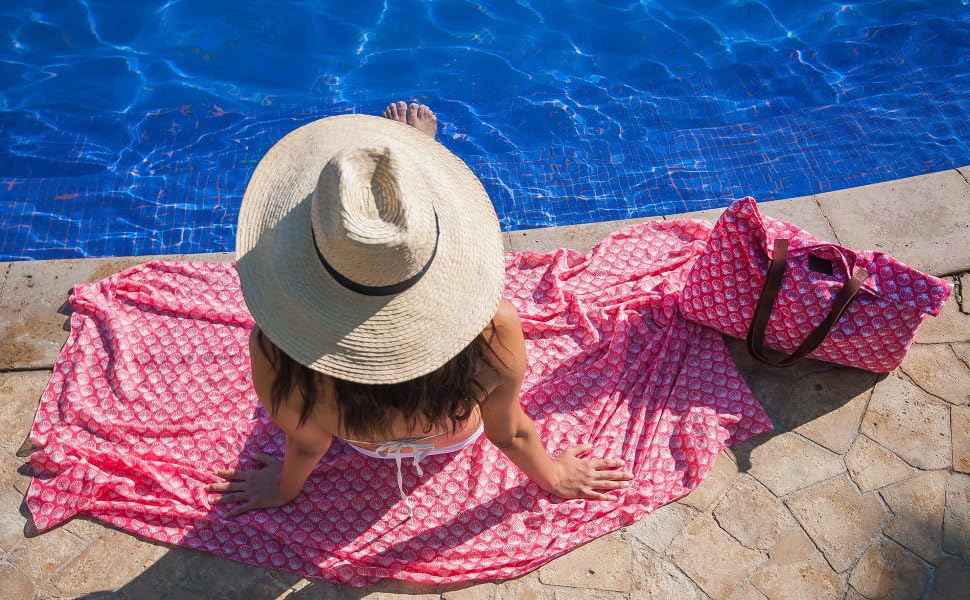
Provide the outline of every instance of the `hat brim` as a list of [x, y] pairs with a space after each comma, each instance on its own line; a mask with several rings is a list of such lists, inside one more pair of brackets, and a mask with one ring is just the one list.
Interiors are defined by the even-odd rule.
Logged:
[[[464, 162], [429, 136], [408, 125], [383, 118], [364, 115], [341, 115], [312, 122], [289, 133], [269, 150], [257, 166], [246, 189], [239, 217], [236, 242], [237, 269], [244, 298], [258, 326], [283, 352], [309, 368], [350, 382], [390, 384], [413, 379], [443, 366], [478, 336], [496, 313], [505, 283], [504, 254], [498, 217], [482, 185]], [[372, 145], [393, 145], [421, 161], [404, 161], [403, 168], [419, 168], [430, 189], [435, 190], [435, 208], [441, 224], [437, 255], [424, 275], [414, 286], [394, 296], [372, 297], [348, 290], [331, 277], [317, 257], [310, 232], [310, 200], [322, 168], [338, 151]]]

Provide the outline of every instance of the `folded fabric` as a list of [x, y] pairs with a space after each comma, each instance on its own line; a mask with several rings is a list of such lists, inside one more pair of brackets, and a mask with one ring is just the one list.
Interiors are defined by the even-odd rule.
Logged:
[[56, 361], [29, 435], [45, 447], [30, 457], [35, 474], [26, 502], [41, 532], [80, 513], [150, 539], [208, 551], [235, 560], [361, 587], [387, 577], [433, 584], [517, 577], [587, 541], [629, 524], [692, 490], [704, 479], [721, 449], [771, 428], [769, 420], [736, 369], [719, 333], [681, 318], [676, 304], [690, 266], [704, 248], [711, 226], [698, 221], [656, 221], [629, 226], [610, 235], [588, 254], [562, 249], [549, 253], [509, 252], [505, 295], [517, 306], [523, 325], [530, 364], [520, 398], [551, 454], [583, 442], [595, 447], [590, 456], [623, 458], [636, 477], [615, 502], [564, 500], [541, 490], [483, 436], [457, 453], [427, 456], [421, 477], [405, 462], [404, 489], [415, 505], [412, 519], [398, 493], [394, 461], [365, 457], [336, 441], [308, 479], [299, 498], [285, 506], [224, 518], [234, 505], [211, 505], [203, 486], [220, 480], [215, 469], [260, 467], [254, 452], [283, 456], [285, 437], [263, 409], [252, 388], [247, 339], [253, 322], [242, 299], [233, 263], [155, 261], [73, 288], [69, 338]]

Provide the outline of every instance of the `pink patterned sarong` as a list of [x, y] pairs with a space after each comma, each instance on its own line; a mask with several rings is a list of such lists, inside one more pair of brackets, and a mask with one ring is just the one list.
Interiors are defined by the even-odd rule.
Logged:
[[508, 253], [506, 295], [517, 307], [523, 323], [530, 365], [520, 398], [551, 454], [581, 442], [593, 445], [592, 456], [623, 458], [636, 477], [616, 502], [564, 500], [541, 491], [483, 436], [460, 452], [425, 457], [420, 478], [406, 460], [403, 487], [415, 503], [412, 519], [398, 493], [394, 461], [366, 457], [336, 441], [307, 481], [299, 498], [286, 506], [224, 518], [233, 505], [211, 505], [203, 486], [220, 480], [215, 469], [260, 467], [252, 452], [283, 456], [284, 437], [260, 404], [252, 388], [247, 339], [253, 321], [244, 304], [233, 263], [155, 261], [73, 288], [70, 336], [57, 359], [29, 435], [46, 446], [30, 457], [35, 474], [26, 499], [36, 525], [43, 532], [80, 513], [154, 540], [195, 548], [247, 563], [362, 587], [384, 578], [440, 583], [519, 577], [579, 545], [635, 521], [692, 490], [705, 478], [720, 450], [771, 428], [769, 419], [743, 381], [717, 332], [687, 321], [678, 313], [677, 300], [690, 266], [703, 249], [711, 226], [700, 221], [655, 221], [629, 226], [612, 234], [588, 254], [567, 250]]

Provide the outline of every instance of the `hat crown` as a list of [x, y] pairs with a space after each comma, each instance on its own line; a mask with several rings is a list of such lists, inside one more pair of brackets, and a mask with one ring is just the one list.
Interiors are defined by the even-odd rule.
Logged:
[[422, 184], [417, 164], [402, 165], [400, 154], [388, 146], [349, 149], [336, 153], [321, 171], [311, 201], [311, 223], [318, 252], [334, 270], [351, 281], [367, 286], [392, 286], [413, 277], [422, 270], [434, 254], [437, 236], [431, 190]]

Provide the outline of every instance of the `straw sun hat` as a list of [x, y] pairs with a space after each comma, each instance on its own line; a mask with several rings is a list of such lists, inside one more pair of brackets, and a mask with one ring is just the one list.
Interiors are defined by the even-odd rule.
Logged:
[[398, 383], [430, 373], [455, 356], [481, 332], [498, 309], [504, 283], [504, 258], [498, 218], [484, 188], [464, 162], [431, 137], [408, 125], [385, 118], [362, 115], [341, 115], [318, 120], [290, 132], [267, 152], [256, 168], [245, 191], [240, 212], [236, 242], [237, 268], [244, 298], [258, 326], [274, 344], [299, 363], [337, 378], [363, 383]]

